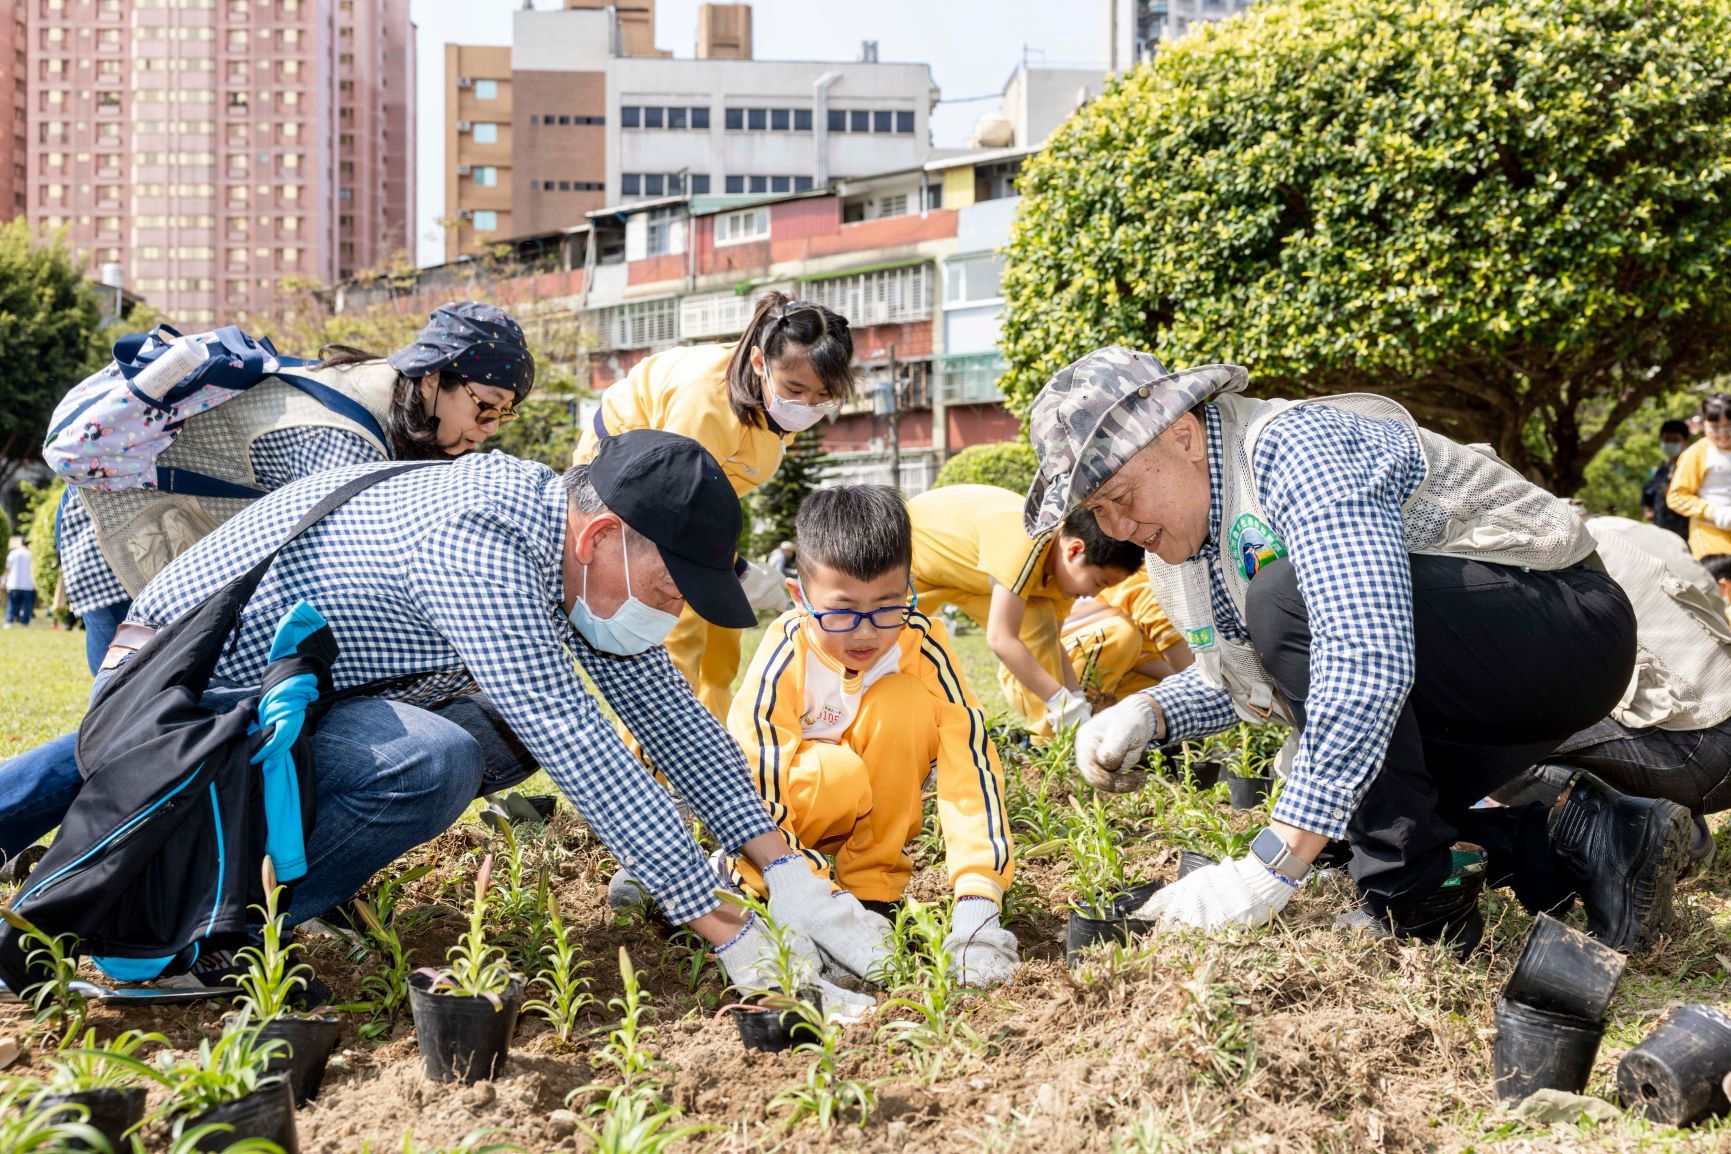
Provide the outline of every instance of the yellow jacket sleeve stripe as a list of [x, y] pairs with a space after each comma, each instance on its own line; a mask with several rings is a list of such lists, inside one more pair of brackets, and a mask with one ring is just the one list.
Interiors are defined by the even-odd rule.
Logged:
[[1039, 567], [1044, 561], [1048, 547], [1052, 540], [1052, 534], [1048, 533], [1034, 539], [1031, 548], [1011, 590], [1016, 595], [1025, 598], [1025, 590], [1038, 574]]
[[[753, 734], [757, 748], [756, 767], [757, 785], [777, 825], [787, 828], [788, 811], [782, 801], [782, 748], [774, 715], [779, 702], [782, 679], [797, 656], [797, 647], [791, 632], [785, 632], [776, 642], [757, 684], [752, 715]], [[796, 620], [792, 629], [799, 628]]]
[[962, 682], [946, 649], [929, 635], [923, 615], [915, 614], [909, 622], [922, 632], [921, 654], [936, 670], [938, 681], [949, 701], [965, 707], [969, 720], [968, 750], [977, 775], [984, 805], [993, 869], [1001, 873], [1009, 867], [1011, 850], [1004, 819], [1005, 806], [999, 776], [993, 769], [983, 710], [976, 704], [970, 703]]

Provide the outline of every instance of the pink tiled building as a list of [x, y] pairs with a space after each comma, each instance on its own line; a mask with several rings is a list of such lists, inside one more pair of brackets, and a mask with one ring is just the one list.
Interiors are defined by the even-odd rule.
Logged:
[[176, 323], [195, 326], [270, 305], [280, 280], [290, 276], [329, 282], [384, 262], [412, 241], [414, 41], [407, 0], [28, 0], [27, 207], [33, 222], [70, 228], [71, 240], [97, 264], [119, 263], [128, 286]]

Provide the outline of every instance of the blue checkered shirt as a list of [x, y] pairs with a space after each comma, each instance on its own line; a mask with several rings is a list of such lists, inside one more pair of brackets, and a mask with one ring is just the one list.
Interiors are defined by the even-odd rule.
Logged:
[[[1304, 598], [1312, 639], [1309, 689], [1296, 758], [1273, 813], [1274, 819], [1333, 838], [1343, 837], [1351, 815], [1382, 764], [1392, 731], [1412, 684], [1415, 670], [1410, 564], [1403, 531], [1402, 506], [1423, 480], [1425, 467], [1415, 434], [1396, 420], [1373, 420], [1314, 404], [1295, 409], [1269, 424], [1251, 462], [1252, 480], [1270, 526], [1284, 544]], [[1238, 720], [1227, 692], [1207, 686], [1194, 666], [1146, 691], [1162, 708], [1169, 740], [1196, 737], [1228, 728]], [[1223, 444], [1218, 416], [1212, 404], [1206, 408], [1211, 490], [1208, 539], [1198, 554], [1207, 560], [1215, 628], [1227, 639], [1246, 640], [1247, 632], [1227, 590], [1220, 555]]]
[[[217, 675], [242, 685], [257, 684], [278, 619], [302, 598], [328, 618], [341, 651], [332, 673], [337, 688], [410, 674], [431, 673], [397, 696], [427, 705], [478, 685], [603, 842], [675, 922], [689, 921], [716, 908], [717, 877], [679, 820], [669, 795], [629, 753], [574, 668], [573, 656], [614, 712], [720, 842], [729, 851], [776, 828], [750, 779], [741, 750], [718, 721], [700, 705], [662, 647], [630, 659], [599, 654], [580, 641], [564, 612], [562, 563], [567, 499], [559, 476], [544, 466], [497, 453], [472, 453], [447, 466], [422, 467], [366, 490], [327, 516], [282, 553], [247, 606], [237, 646], [218, 665]], [[173, 562], [141, 593], [130, 618], [159, 626], [197, 605], [268, 552], [319, 497], [367, 469], [350, 467], [291, 485], [253, 504]]]
[[[367, 439], [353, 432], [331, 427], [308, 426], [276, 430], [262, 434], [252, 444], [248, 453], [258, 487], [271, 491], [291, 482], [334, 467], [380, 461], [379, 453]], [[64, 589], [71, 612], [80, 616], [92, 609], [127, 601], [130, 597], [101, 552], [97, 541], [94, 522], [83, 504], [69, 489], [61, 502], [58, 545]]]

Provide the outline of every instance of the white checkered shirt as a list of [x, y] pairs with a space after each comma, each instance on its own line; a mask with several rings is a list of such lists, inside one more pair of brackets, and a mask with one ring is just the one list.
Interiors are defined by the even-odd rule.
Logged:
[[[365, 437], [347, 430], [315, 426], [282, 429], [264, 433], [253, 442], [248, 453], [259, 488], [272, 490], [327, 469], [381, 460], [377, 450]], [[127, 601], [130, 597], [106, 560], [97, 542], [94, 522], [80, 499], [69, 489], [63, 498], [59, 515], [58, 544], [64, 589], [71, 612], [80, 616], [95, 608]]]
[[[598, 654], [580, 640], [565, 616], [562, 569], [567, 500], [559, 476], [544, 466], [497, 453], [472, 453], [447, 466], [421, 467], [360, 493], [284, 550], [247, 606], [237, 646], [218, 666], [218, 676], [242, 684], [257, 684], [278, 619], [299, 600], [309, 601], [329, 620], [341, 651], [332, 673], [337, 688], [433, 670], [402, 697], [425, 704], [465, 691], [472, 678], [617, 859], [630, 870], [672, 921], [685, 922], [715, 909], [718, 879], [679, 820], [669, 795], [629, 753], [574, 669], [573, 654], [612, 709], [727, 850], [775, 829], [735, 741], [696, 699], [662, 647], [630, 659]], [[268, 552], [321, 496], [367, 469], [350, 467], [288, 486], [252, 505], [170, 564], [140, 596], [130, 618], [161, 626], [205, 599]]]
[[[1325, 406], [1296, 408], [1268, 425], [1251, 462], [1252, 480], [1271, 528], [1284, 544], [1304, 598], [1312, 639], [1309, 689], [1296, 758], [1272, 816], [1277, 820], [1333, 838], [1343, 837], [1352, 812], [1382, 764], [1393, 727], [1412, 685], [1415, 669], [1411, 582], [1401, 509], [1422, 481], [1426, 471], [1415, 435], [1397, 420], [1371, 420]], [[1146, 692], [1162, 708], [1170, 741], [1228, 729], [1237, 719], [1228, 694], [1204, 684], [1194, 665]], [[1208, 540], [1198, 554], [1207, 560], [1215, 625], [1224, 638], [1242, 640], [1248, 633], [1227, 591], [1220, 555], [1223, 444], [1218, 417], [1212, 405], [1206, 408], [1212, 498]]]

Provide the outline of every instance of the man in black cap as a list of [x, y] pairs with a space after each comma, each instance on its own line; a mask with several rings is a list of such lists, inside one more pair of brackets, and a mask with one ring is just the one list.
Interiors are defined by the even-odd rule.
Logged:
[[[236, 642], [215, 670], [230, 701], [255, 691], [280, 617], [303, 600], [329, 621], [341, 653], [331, 670], [336, 690], [389, 679], [413, 678], [384, 696], [357, 696], [334, 705], [312, 739], [317, 799], [306, 876], [295, 886], [288, 920], [298, 924], [346, 901], [379, 869], [456, 822], [475, 798], [545, 768], [604, 844], [675, 923], [684, 923], [715, 946], [732, 980], [764, 986], [770, 943], [760, 923], [715, 898], [719, 878], [677, 817], [670, 797], [630, 755], [572, 665], [581, 664], [611, 708], [724, 848], [767, 867], [792, 851], [751, 784], [739, 747], [693, 695], [660, 644], [685, 603], [713, 623], [740, 629], [756, 620], [732, 568], [742, 512], [720, 465], [693, 439], [645, 429], [609, 438], [594, 461], [563, 474], [498, 453], [472, 455], [384, 480], [343, 504], [283, 551], [248, 604]], [[355, 466], [298, 482], [261, 499], [169, 565], [141, 594], [129, 620], [148, 629], [174, 621], [275, 547], [313, 503], [366, 468]], [[833, 903], [771, 891], [771, 906], [807, 950], [835, 936]], [[454, 721], [448, 704], [479, 687], [509, 733]], [[202, 983], [219, 981], [227, 959], [215, 959], [193, 974]], [[861, 998], [831, 987], [827, 1001], [844, 1010]], [[107, 667], [128, 656], [111, 650]]]

